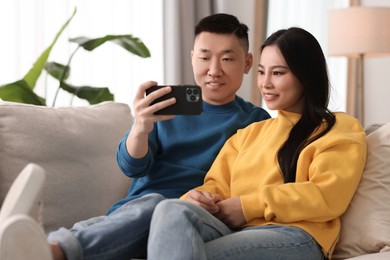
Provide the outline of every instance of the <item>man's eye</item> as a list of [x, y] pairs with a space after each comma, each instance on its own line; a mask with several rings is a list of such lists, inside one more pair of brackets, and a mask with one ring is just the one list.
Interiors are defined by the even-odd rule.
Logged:
[[232, 58], [224, 58], [221, 60], [226, 61], [232, 61], [234, 59]]
[[207, 57], [199, 57], [200, 60], [203, 60], [206, 61], [210, 59]]

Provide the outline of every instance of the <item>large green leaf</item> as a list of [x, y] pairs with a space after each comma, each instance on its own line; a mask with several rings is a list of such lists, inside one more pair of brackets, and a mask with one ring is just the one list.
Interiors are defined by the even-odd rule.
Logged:
[[22, 80], [7, 84], [0, 87], [0, 97], [4, 100], [22, 103], [32, 104], [39, 105], [45, 105], [45, 100], [34, 93], [32, 89], [29, 86], [26, 81]]
[[114, 97], [107, 87], [101, 87], [79, 86], [73, 86], [64, 82], [61, 82], [60, 87], [68, 92], [72, 93], [73, 94], [82, 99], [88, 100], [87, 101], [91, 104], [96, 104], [105, 101], [110, 101], [114, 100]]
[[24, 103], [41, 105], [45, 105], [45, 100], [34, 93], [33, 90], [40, 75], [45, 65], [50, 53], [52, 48], [62, 33], [76, 13], [76, 7], [72, 15], [61, 28], [55, 37], [51, 44], [40, 56], [35, 62], [29, 72], [24, 76], [22, 80], [0, 86], [0, 98], [7, 101], [11, 101]]
[[144, 58], [150, 57], [150, 53], [148, 49], [140, 39], [132, 36], [133, 35], [107, 35], [103, 37], [91, 39], [86, 37], [79, 37], [71, 39], [69, 41], [77, 43], [87, 51], [91, 51], [108, 41], [111, 41], [117, 44], [126, 50], [134, 54]]
[[70, 67], [56, 62], [47, 62], [45, 66], [45, 70], [54, 78], [60, 81], [68, 79], [70, 72]]
[[27, 84], [30, 89], [34, 89], [34, 88], [39, 77], [45, 65], [50, 53], [52, 48], [64, 30], [68, 25], [76, 13], [76, 7], [72, 15], [61, 28], [59, 32], [58, 32], [53, 41], [50, 45], [40, 56], [36, 61], [33, 66], [27, 74], [23, 78]]

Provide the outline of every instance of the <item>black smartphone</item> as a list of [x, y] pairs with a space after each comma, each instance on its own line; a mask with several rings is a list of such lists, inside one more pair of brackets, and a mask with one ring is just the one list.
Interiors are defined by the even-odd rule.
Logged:
[[[152, 104], [174, 97], [176, 98], [176, 103], [172, 105], [160, 110], [155, 112], [155, 114], [166, 115], [198, 115], [202, 114], [203, 110], [202, 105], [202, 95], [201, 88], [196, 85], [169, 85], [172, 89], [171, 92], [155, 100]], [[150, 87], [146, 91], [146, 95], [160, 88], [168, 86], [168, 85], [158, 85]]]

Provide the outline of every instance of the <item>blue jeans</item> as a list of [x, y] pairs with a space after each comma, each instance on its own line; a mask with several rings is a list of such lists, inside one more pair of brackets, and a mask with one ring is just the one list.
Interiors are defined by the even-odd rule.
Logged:
[[161, 195], [157, 194], [150, 194], [128, 202], [107, 216], [100, 216], [76, 223], [70, 230], [62, 228], [49, 234], [48, 238], [48, 242], [58, 242], [69, 260], [93, 259], [100, 260], [112, 259], [114, 260], [129, 259], [135, 257], [146, 257], [147, 242], [151, 218], [156, 205], [166, 198]]
[[209, 259], [243, 259], [247, 260], [251, 259], [262, 260], [260, 259], [272, 260], [276, 259], [285, 260], [303, 259], [308, 260], [314, 259], [319, 260], [325, 259], [320, 246], [316, 242], [309, 234], [299, 228], [287, 226], [280, 226], [274, 225], [258, 227], [249, 227], [238, 231], [232, 230], [219, 220], [202, 208], [188, 202], [179, 200], [163, 200], [156, 208], [153, 214], [150, 230], [148, 244], [148, 259], [151, 260], [157, 259], [186, 260], [192, 259], [196, 260]]

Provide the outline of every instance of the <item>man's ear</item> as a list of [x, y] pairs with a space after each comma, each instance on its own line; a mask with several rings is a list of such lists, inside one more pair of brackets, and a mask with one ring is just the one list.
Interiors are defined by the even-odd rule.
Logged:
[[246, 57], [246, 62], [244, 72], [246, 74], [248, 74], [253, 65], [253, 57], [252, 53], [248, 53]]
[[193, 65], [193, 58], [194, 52], [195, 51], [191, 50], [190, 56], [192, 67]]

